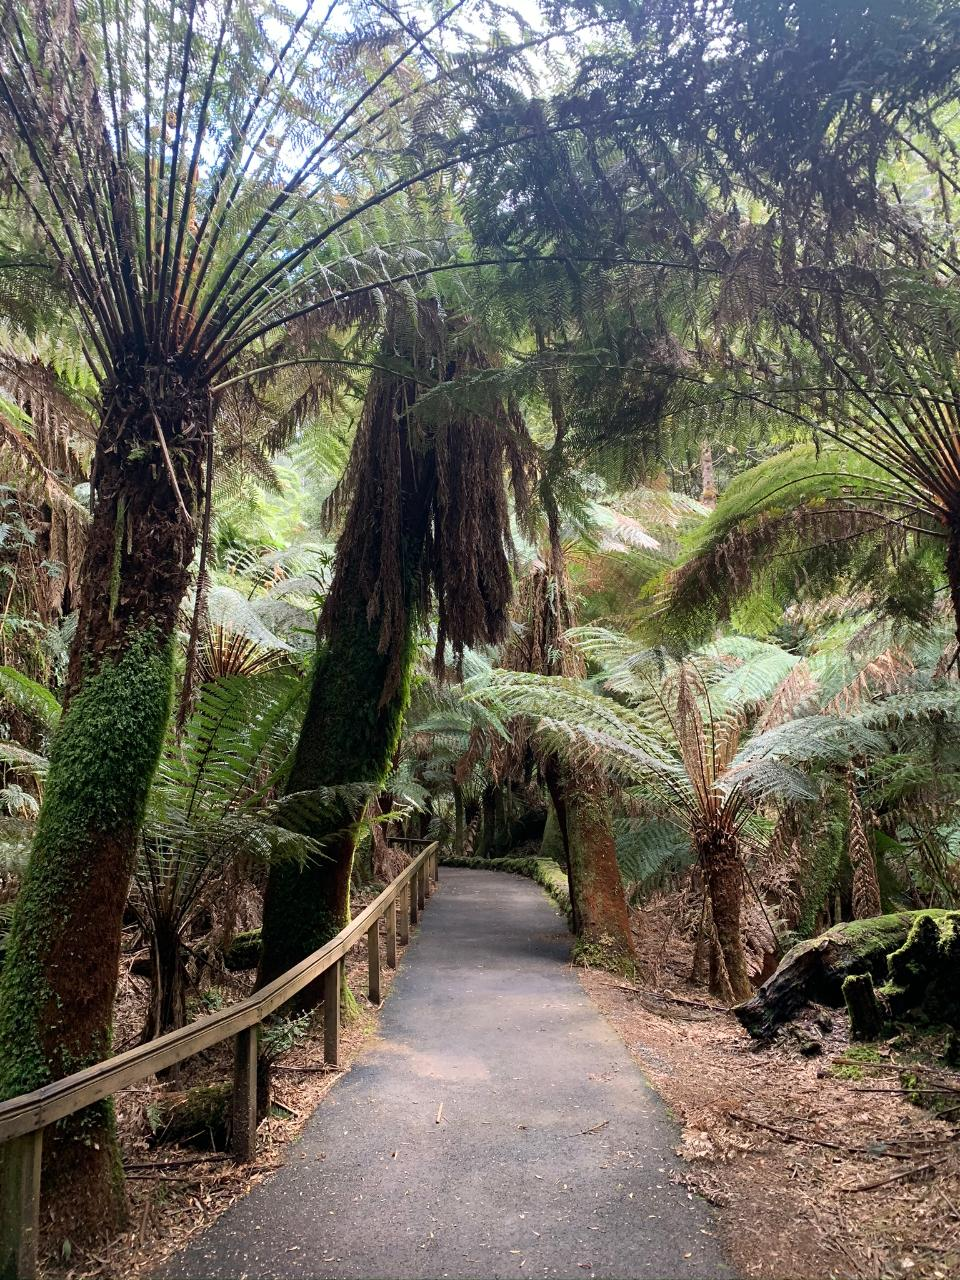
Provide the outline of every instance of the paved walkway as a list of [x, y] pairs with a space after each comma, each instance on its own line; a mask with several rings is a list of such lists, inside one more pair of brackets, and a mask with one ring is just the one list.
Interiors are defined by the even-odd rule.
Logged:
[[491, 1280], [539, 1277], [680, 1280], [732, 1277], [715, 1241], [710, 1208], [673, 1182], [677, 1132], [663, 1105], [644, 1081], [623, 1044], [588, 1000], [568, 965], [569, 937], [555, 909], [535, 884], [504, 874], [446, 868], [383, 1009], [380, 1036], [326, 1098], [277, 1174], [229, 1210], [164, 1270], [165, 1277], [194, 1280], [295, 1280]]

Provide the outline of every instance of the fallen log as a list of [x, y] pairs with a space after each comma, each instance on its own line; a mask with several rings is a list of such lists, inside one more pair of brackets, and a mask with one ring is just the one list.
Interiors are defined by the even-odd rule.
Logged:
[[921, 916], [942, 917], [948, 913], [938, 910], [903, 912], [839, 924], [817, 937], [801, 942], [786, 953], [777, 969], [749, 1000], [737, 1005], [733, 1012], [750, 1035], [759, 1040], [771, 1040], [779, 1027], [811, 1002], [840, 1008], [844, 1005], [842, 986], [845, 979], [851, 975], [868, 973], [879, 981], [887, 977], [887, 956], [903, 946], [915, 921]]

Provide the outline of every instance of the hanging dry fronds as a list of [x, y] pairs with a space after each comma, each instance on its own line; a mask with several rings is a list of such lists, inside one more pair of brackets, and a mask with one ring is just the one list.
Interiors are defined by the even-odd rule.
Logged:
[[435, 668], [442, 675], [449, 647], [458, 666], [466, 646], [501, 643], [506, 637], [512, 591], [513, 545], [507, 489], [509, 481], [518, 512], [525, 514], [529, 506], [528, 439], [523, 419], [512, 403], [487, 403], [482, 415], [449, 396], [440, 412], [421, 413], [419, 403], [425, 392], [491, 366], [490, 358], [433, 304], [418, 307], [415, 326], [397, 306], [391, 312], [379, 363], [372, 374], [347, 471], [325, 508], [329, 523], [345, 512], [333, 580], [320, 621], [320, 630], [328, 635], [336, 619], [363, 611], [369, 624], [379, 626], [379, 652], [391, 655], [381, 701], [385, 702], [397, 688], [412, 614], [425, 620], [433, 603], [437, 621]]

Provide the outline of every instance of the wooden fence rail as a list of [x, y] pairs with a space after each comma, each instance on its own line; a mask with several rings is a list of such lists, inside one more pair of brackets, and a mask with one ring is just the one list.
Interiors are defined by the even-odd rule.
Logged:
[[397, 935], [404, 944], [439, 875], [438, 845], [434, 842], [423, 849], [383, 892], [330, 942], [252, 996], [168, 1034], [26, 1094], [0, 1102], [0, 1280], [34, 1280], [37, 1270], [40, 1199], [40, 1176], [43, 1130], [58, 1121], [232, 1037], [235, 1041], [231, 1151], [242, 1162], [254, 1158], [256, 1143], [257, 1049], [258, 1029], [263, 1020], [321, 977], [324, 983], [324, 1055], [326, 1064], [336, 1066], [339, 1060], [340, 996], [344, 958], [364, 937], [367, 941], [370, 1002], [381, 1002], [380, 920], [386, 916], [386, 962], [391, 968], [397, 965]]

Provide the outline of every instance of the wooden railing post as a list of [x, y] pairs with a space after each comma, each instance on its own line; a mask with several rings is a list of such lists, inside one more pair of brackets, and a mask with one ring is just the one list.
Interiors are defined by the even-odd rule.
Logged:
[[256, 1025], [238, 1032], [235, 1039], [234, 1072], [232, 1110], [231, 1152], [237, 1160], [244, 1162], [252, 1160], [256, 1153], [257, 1132], [257, 1077], [258, 1029]]
[[433, 852], [432, 859], [433, 877], [435, 884], [439, 884], [439, 848]]
[[327, 1066], [339, 1066], [340, 1001], [341, 961], [337, 961], [328, 968], [324, 975], [324, 1060]]
[[37, 1273], [42, 1142], [42, 1129], [7, 1142], [0, 1152], [0, 1280], [34, 1280]]
[[375, 920], [369, 928], [367, 934], [368, 962], [368, 992], [370, 1003], [378, 1006], [381, 1002], [381, 978], [379, 921]]
[[416, 876], [417, 882], [417, 897], [419, 910], [421, 911], [425, 908], [426, 890], [426, 882], [427, 876], [425, 863], [421, 863]]
[[386, 963], [392, 969], [397, 969], [397, 922], [398, 898], [395, 898], [387, 907], [385, 918], [386, 922]]
[[408, 884], [409, 900], [409, 917], [411, 925], [417, 924], [419, 916], [419, 890], [418, 881], [419, 871], [415, 871]]
[[409, 882], [399, 890], [397, 900], [398, 922], [401, 943], [405, 946], [409, 944], [411, 915], [410, 902], [410, 886]]

